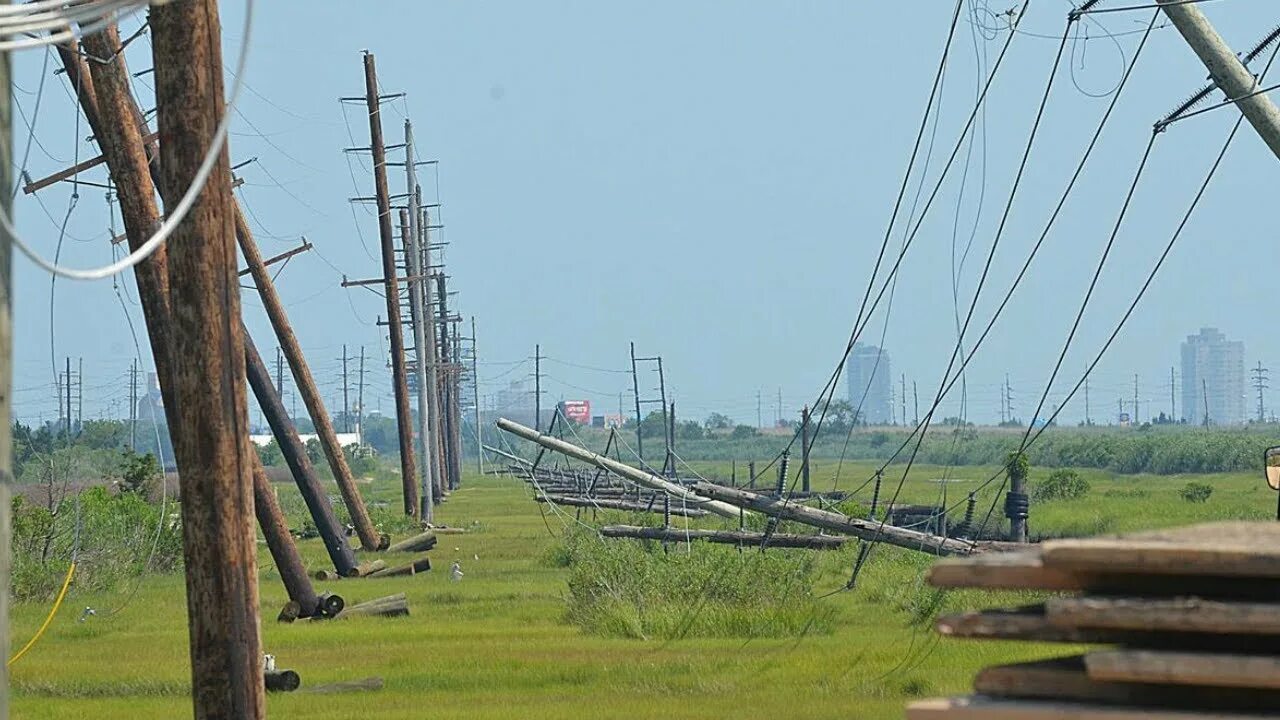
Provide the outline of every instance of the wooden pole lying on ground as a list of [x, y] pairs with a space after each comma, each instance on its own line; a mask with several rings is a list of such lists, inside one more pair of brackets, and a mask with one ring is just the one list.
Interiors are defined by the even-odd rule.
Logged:
[[290, 670], [269, 670], [263, 672], [264, 687], [269, 692], [291, 692], [297, 690], [300, 686], [300, 677], [297, 672]]
[[346, 608], [336, 615], [334, 619], [341, 619], [359, 616], [371, 616], [394, 617], [409, 615], [409, 608], [406, 596], [403, 592], [394, 595], [363, 602]]
[[[225, 144], [204, 187], [183, 222], [176, 226], [169, 244], [171, 356], [178, 406], [165, 408], [181, 431], [172, 438], [179, 470], [194, 710], [195, 718], [257, 718], [265, 716], [259, 633], [258, 594], [247, 402], [228, 153]], [[161, 162], [159, 190], [168, 215], [192, 185], [225, 113], [219, 21], [216, 0], [189, 0], [155, 6], [150, 12]]]
[[366, 550], [378, 550], [390, 543], [388, 538], [377, 533], [371, 520], [329, 416], [297, 339], [289, 323], [286, 311], [277, 292], [246, 220], [238, 205], [234, 203], [236, 236], [260, 297], [305, 404], [362, 547]]
[[[600, 532], [603, 537], [657, 540], [667, 542], [682, 542], [694, 540], [733, 545], [759, 545], [765, 540], [765, 534], [756, 532], [699, 529], [659, 528], [619, 525], [601, 527]], [[839, 549], [848, 539], [841, 536], [806, 535], [774, 533], [768, 537], [768, 548]]]
[[772, 516], [846, 534], [866, 540], [875, 540], [889, 544], [938, 555], [962, 555], [983, 551], [983, 544], [974, 549], [969, 542], [945, 538], [876, 522], [850, 517], [839, 513], [811, 508], [794, 502], [776, 499], [759, 494], [700, 481], [693, 484], [693, 489], [700, 494], [739, 507], [748, 508]]
[[499, 418], [496, 425], [501, 429], [549, 449], [601, 468], [643, 487], [666, 492], [673, 496], [673, 501], [692, 508], [701, 509], [726, 517], [737, 519], [740, 513], [739, 508], [733, 505], [699, 496], [685, 487], [660, 477], [555, 438], [504, 418]]
[[[664, 504], [659, 500], [649, 503], [627, 500], [604, 498], [592, 498], [557, 495], [538, 494], [534, 497], [536, 502], [573, 507], [579, 507], [606, 510], [617, 510], [635, 512], [647, 512], [664, 513]], [[668, 509], [671, 515], [686, 517], [704, 517], [708, 515], [708, 511], [693, 507], [684, 507], [673, 505]]]
[[319, 481], [314, 469], [271, 379], [269, 371], [250, 337], [245, 333], [243, 342], [248, 381], [268, 422], [328, 552], [330, 558], [340, 575], [349, 576], [356, 570], [357, 562], [325, 492]]
[[371, 574], [369, 577], [373, 578], [392, 577], [396, 576], [415, 575], [419, 573], [428, 571], [432, 568], [430, 559], [426, 557], [422, 557], [407, 564], [399, 566], [385, 568]]
[[388, 552], [411, 552], [426, 551], [432, 549], [437, 543], [436, 533], [428, 531], [417, 535], [413, 536], [396, 543], [388, 548]]
[[417, 518], [419, 511], [417, 477], [414, 455], [413, 433], [407, 383], [403, 329], [400, 312], [400, 296], [386, 167], [386, 159], [380, 111], [380, 104], [374, 56], [366, 52], [364, 59], [366, 94], [370, 127], [371, 150], [380, 233], [383, 277], [387, 311], [399, 443], [404, 514]]

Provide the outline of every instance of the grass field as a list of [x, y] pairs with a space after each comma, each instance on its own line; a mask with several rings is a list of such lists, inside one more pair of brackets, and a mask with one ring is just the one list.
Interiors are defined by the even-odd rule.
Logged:
[[[303, 687], [377, 675], [386, 681], [381, 691], [338, 695], [284, 694], [267, 698], [272, 717], [341, 718], [573, 718], [577, 717], [678, 718], [896, 718], [913, 697], [967, 691], [975, 670], [984, 665], [1067, 653], [1069, 648], [938, 640], [927, 622], [937, 609], [1024, 603], [1030, 596], [956, 592], [941, 598], [920, 583], [929, 558], [889, 548], [878, 549], [856, 591], [837, 593], [821, 601], [836, 612], [833, 632], [788, 639], [705, 638], [664, 641], [589, 636], [566, 621], [566, 571], [546, 559], [573, 515], [541, 514], [522, 484], [510, 478], [471, 477], [440, 511], [441, 522], [474, 528], [468, 535], [443, 536], [432, 557], [437, 569], [416, 577], [317, 584], [344, 595], [349, 603], [402, 591], [410, 597], [411, 617], [281, 625], [273, 617], [286, 598], [264, 548], [260, 549], [264, 649], [303, 677]], [[108, 596], [73, 596], [39, 645], [12, 667], [13, 715], [18, 718], [169, 718], [189, 715], [185, 597], [181, 574], [147, 578], [118, 615], [109, 613], [129, 596], [129, 587]], [[1273, 516], [1275, 498], [1254, 476], [1117, 476], [1086, 470], [1093, 489], [1086, 499], [1033, 507], [1032, 529], [1051, 534], [1120, 530], [1181, 524], [1208, 519]], [[818, 594], [837, 589], [847, 577], [852, 548], [824, 556]], [[38, 603], [16, 606], [11, 625], [16, 648], [35, 631], [48, 608]], [[943, 469], [922, 467], [902, 498], [915, 502], [933, 499], [939, 486], [917, 480], [940, 476]], [[1193, 478], [1211, 483], [1216, 490], [1208, 502], [1193, 505], [1178, 498], [1177, 489]], [[957, 500], [991, 470], [964, 468], [948, 492]], [[323, 550], [312, 540], [302, 550], [316, 568], [324, 565]], [[461, 583], [449, 582], [448, 565], [459, 558], [466, 574]], [[831, 467], [815, 466], [815, 489], [830, 483]], [[370, 494], [385, 500], [394, 497], [393, 483], [384, 482]], [[727, 472], [727, 464], [694, 465], [701, 472]], [[86, 604], [99, 613], [83, 624], [76, 621]], [[862, 480], [869, 467], [858, 463], [846, 477]]]

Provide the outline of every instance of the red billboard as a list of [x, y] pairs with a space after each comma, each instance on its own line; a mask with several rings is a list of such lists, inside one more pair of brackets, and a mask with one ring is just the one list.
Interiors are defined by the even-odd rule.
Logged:
[[568, 400], [560, 402], [560, 410], [565, 417], [579, 424], [586, 425], [590, 425], [591, 421], [591, 411], [590, 402], [586, 400]]

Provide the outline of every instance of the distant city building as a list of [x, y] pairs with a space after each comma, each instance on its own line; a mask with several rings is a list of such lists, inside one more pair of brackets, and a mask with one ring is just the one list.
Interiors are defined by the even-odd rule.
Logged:
[[861, 404], [860, 419], [869, 424], [888, 424], [892, 422], [892, 397], [891, 366], [889, 354], [881, 348], [859, 343], [854, 346], [846, 364], [849, 403], [856, 409]]
[[1209, 424], [1222, 425], [1243, 423], [1245, 419], [1245, 389], [1244, 344], [1239, 341], [1228, 341], [1223, 333], [1215, 328], [1202, 328], [1198, 334], [1189, 336], [1181, 346], [1182, 380], [1182, 417], [1190, 424], [1206, 424], [1206, 410]]

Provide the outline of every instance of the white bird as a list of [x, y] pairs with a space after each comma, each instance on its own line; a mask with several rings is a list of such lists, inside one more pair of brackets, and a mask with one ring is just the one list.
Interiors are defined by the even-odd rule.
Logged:
[[452, 582], [459, 582], [463, 576], [459, 561], [454, 561], [451, 568], [450, 575]]
[[478, 554], [474, 554], [473, 557], [474, 560], [478, 561], [479, 559], [479, 558]]
[[84, 608], [78, 622], [84, 623], [88, 617], [96, 615], [96, 611], [91, 607], [87, 607]]
[[263, 659], [263, 667], [265, 672], [270, 672], [275, 670], [275, 656], [271, 654], [264, 654]]

